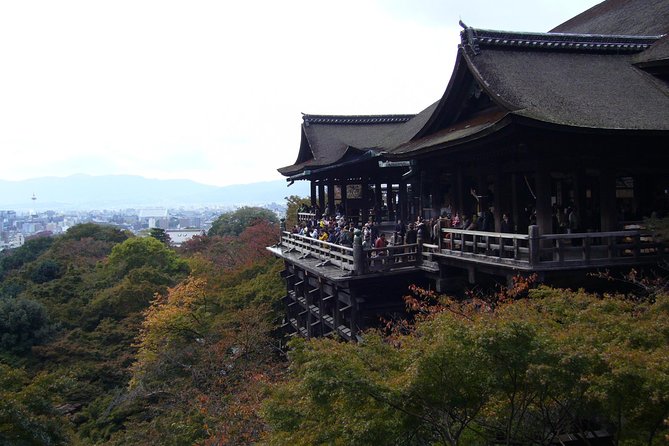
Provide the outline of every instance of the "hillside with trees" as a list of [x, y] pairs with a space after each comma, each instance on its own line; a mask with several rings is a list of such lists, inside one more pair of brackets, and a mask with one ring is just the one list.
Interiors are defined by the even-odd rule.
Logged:
[[[565, 432], [581, 434], [607, 429], [619, 445], [661, 445], [669, 442], [669, 300], [663, 275], [649, 280], [634, 271], [624, 279], [629, 285], [625, 293], [601, 294], [536, 286], [531, 278], [519, 279], [514, 288], [458, 299], [414, 287], [407, 290], [405, 319], [387, 321], [383, 329], [366, 332], [361, 343], [349, 343], [336, 339], [284, 339], [279, 330], [285, 286], [280, 274], [284, 266], [264, 249], [278, 241], [279, 228], [275, 217], [253, 207], [221, 215], [210, 234], [194, 238], [175, 251], [160, 236], [140, 238], [110, 227], [88, 224], [76, 226], [60, 237], [31, 239], [24, 246], [0, 255], [0, 444], [5, 445], [366, 445], [432, 445], [559, 444]], [[291, 197], [294, 209], [300, 198]]]
[[0, 256], [0, 444], [15, 445], [246, 444], [259, 437], [263, 425], [258, 416], [266, 381], [273, 381], [284, 366], [273, 333], [277, 320], [276, 298], [282, 294], [279, 263], [268, 255], [264, 247], [277, 241], [279, 226], [261, 215], [248, 222], [248, 226], [222, 235], [202, 236], [188, 243], [178, 253], [154, 237], [139, 238], [112, 228], [88, 224], [72, 227], [63, 237], [31, 239], [23, 247]]

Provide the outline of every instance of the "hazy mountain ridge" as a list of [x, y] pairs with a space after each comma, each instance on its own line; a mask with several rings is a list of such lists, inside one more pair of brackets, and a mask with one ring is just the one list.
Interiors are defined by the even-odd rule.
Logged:
[[[260, 205], [274, 202], [283, 203], [288, 195], [309, 195], [309, 186], [307, 182], [297, 182], [288, 189], [285, 180], [278, 180], [220, 187], [202, 184], [189, 180], [161, 180], [129, 175], [107, 175], [103, 176], [74, 175], [66, 177], [44, 177], [18, 181], [0, 180], [0, 208], [17, 210], [28, 209], [107, 209], [156, 206], [163, 207], [181, 207], [252, 205]], [[37, 200], [31, 200], [34, 194]]]

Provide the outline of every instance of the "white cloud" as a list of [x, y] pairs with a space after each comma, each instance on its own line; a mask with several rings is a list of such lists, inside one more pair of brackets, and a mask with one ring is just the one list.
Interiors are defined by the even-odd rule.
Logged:
[[473, 1], [466, 3], [431, 0], [404, 2], [397, 0], [320, 2], [303, 0], [230, 2], [210, 1], [185, 2], [144, 0], [106, 2], [68, 1], [3, 2], [0, 6], [0, 138], [0, 179], [16, 179], [47, 175], [126, 173], [162, 178], [187, 178], [219, 185], [279, 178], [275, 168], [294, 162], [299, 142], [300, 112], [343, 114], [384, 113], [415, 113], [439, 98], [448, 83], [459, 35], [459, 16], [473, 26], [525, 30], [546, 30], [597, 1], [560, 2], [561, 11], [553, 1]]

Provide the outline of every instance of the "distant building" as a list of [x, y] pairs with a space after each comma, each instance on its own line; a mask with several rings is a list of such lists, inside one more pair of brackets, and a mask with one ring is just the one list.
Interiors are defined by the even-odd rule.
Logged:
[[205, 235], [205, 231], [202, 229], [169, 229], [164, 232], [170, 237], [170, 242], [172, 246], [178, 247], [187, 241], [191, 240], [193, 237], [198, 236]]
[[25, 239], [23, 233], [15, 233], [8, 237], [7, 241], [5, 243], [4, 238], [0, 241], [0, 251], [7, 249], [12, 249], [20, 247], [25, 243]]
[[147, 208], [139, 210], [139, 218], [142, 223], [148, 225], [148, 229], [155, 228], [168, 229], [169, 219], [168, 210], [165, 208]]

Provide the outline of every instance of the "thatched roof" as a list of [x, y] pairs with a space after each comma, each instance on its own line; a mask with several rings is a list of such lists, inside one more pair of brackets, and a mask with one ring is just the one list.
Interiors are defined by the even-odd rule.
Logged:
[[442, 98], [416, 115], [354, 116], [304, 115], [300, 153], [295, 164], [278, 170], [286, 176], [312, 169], [354, 162], [376, 156], [408, 159], [420, 153], [456, 146], [500, 130], [512, 122], [555, 125], [580, 131], [669, 131], [669, 85], [661, 80], [657, 71], [643, 70], [647, 66], [665, 62], [669, 54], [669, 40], [661, 35], [669, 31], [669, 0], [607, 0], [557, 27], [551, 33], [521, 33], [465, 28], [452, 77]]
[[299, 154], [294, 164], [278, 169], [283, 175], [293, 175], [306, 169], [312, 169], [350, 160], [364, 155], [368, 150], [376, 148], [379, 143], [387, 133], [410, 120], [415, 115], [376, 115], [354, 116], [324, 115], [304, 115], [301, 130], [301, 142]]
[[660, 35], [669, 33], [669, 1], [665, 0], [607, 0], [574, 17], [551, 30], [552, 33], [610, 34], [627, 35]]
[[669, 88], [633, 65], [633, 56], [655, 43], [659, 37], [607, 36], [506, 33], [470, 29], [463, 31], [462, 49], [472, 72], [481, 86], [494, 101], [515, 114], [550, 123], [583, 128], [645, 130], [669, 130]]

